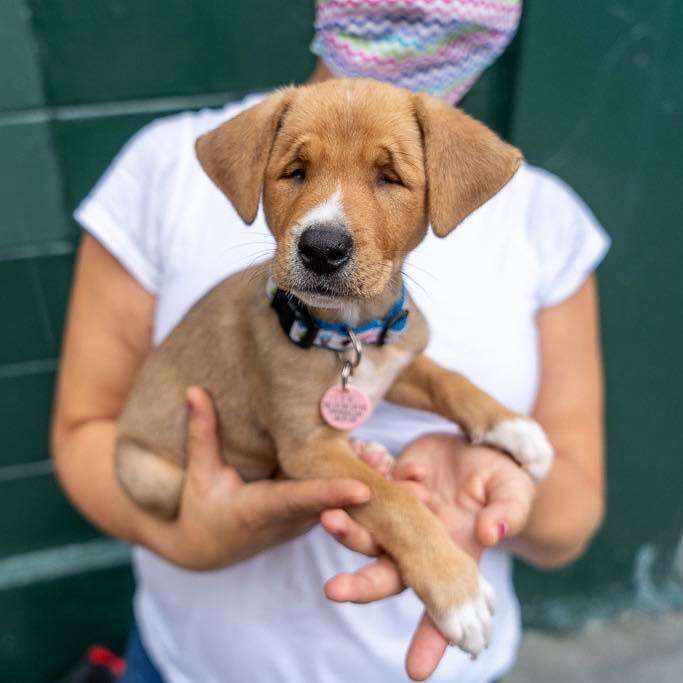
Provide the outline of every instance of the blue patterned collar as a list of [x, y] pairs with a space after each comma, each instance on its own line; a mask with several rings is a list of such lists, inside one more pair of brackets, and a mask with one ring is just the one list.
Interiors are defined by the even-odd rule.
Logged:
[[282, 329], [292, 342], [303, 348], [314, 346], [336, 351], [345, 351], [351, 347], [349, 330], [354, 332], [362, 344], [382, 345], [397, 341], [406, 329], [409, 310], [406, 307], [406, 296], [405, 285], [402, 286], [400, 295], [383, 319], [374, 319], [355, 327], [340, 323], [332, 323], [313, 318], [306, 305], [294, 295], [278, 288], [269, 279], [267, 292], [272, 306], [277, 314]]

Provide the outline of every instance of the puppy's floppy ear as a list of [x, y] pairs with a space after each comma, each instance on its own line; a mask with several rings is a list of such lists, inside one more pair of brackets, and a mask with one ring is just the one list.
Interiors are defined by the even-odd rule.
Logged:
[[521, 164], [522, 156], [520, 151], [503, 141], [485, 125], [473, 119], [463, 112], [431, 96], [421, 94], [414, 96], [416, 115], [423, 136], [429, 217], [434, 232], [440, 237], [445, 237], [471, 213], [499, 191], [512, 177]]
[[265, 170], [273, 143], [282, 118], [293, 96], [294, 88], [288, 88], [279, 91], [224, 123], [217, 128], [199, 137], [195, 144], [196, 155], [203, 169], [211, 179], [226, 195], [244, 222], [250, 225], [255, 220], [263, 187]]

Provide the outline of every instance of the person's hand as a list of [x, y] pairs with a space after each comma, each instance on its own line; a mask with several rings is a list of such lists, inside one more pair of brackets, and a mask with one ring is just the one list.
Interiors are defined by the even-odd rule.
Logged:
[[[422, 484], [430, 494], [426, 504], [441, 518], [456, 543], [478, 560], [485, 549], [522, 531], [530, 513], [535, 491], [531, 478], [507, 456], [493, 449], [472, 446], [457, 437], [446, 435], [428, 435], [410, 444], [401, 455], [389, 476], [399, 482], [412, 482]], [[352, 574], [339, 574], [328, 581], [325, 587], [326, 596], [333, 601], [364, 603], [382, 599], [402, 591], [404, 587], [397, 566], [377, 545], [369, 532], [351, 519], [344, 510], [328, 510], [322, 514], [322, 524], [329, 533], [350, 549], [372, 556], [379, 556], [377, 560]], [[413, 680], [424, 680], [432, 674], [442, 657], [448, 644], [428, 616], [423, 615], [407, 653], [406, 670]]]
[[369, 489], [359, 481], [347, 479], [312, 480], [301, 481], [267, 480], [245, 483], [234, 468], [227, 465], [221, 457], [215, 414], [210, 397], [201, 388], [193, 387], [187, 391], [188, 417], [187, 469], [178, 518], [169, 523], [171, 528], [164, 554], [175, 563], [189, 569], [208, 570], [223, 567], [253, 556], [262, 550], [300, 535], [318, 523], [322, 511], [366, 502], [370, 496]]

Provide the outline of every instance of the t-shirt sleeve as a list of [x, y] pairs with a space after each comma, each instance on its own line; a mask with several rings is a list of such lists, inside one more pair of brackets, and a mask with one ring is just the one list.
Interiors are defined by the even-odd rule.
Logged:
[[530, 207], [529, 234], [537, 267], [537, 296], [539, 307], [543, 308], [553, 306], [563, 301], [576, 292], [604, 258], [611, 244], [609, 237], [589, 208], [571, 188], [556, 177], [540, 171], [540, 187], [534, 196]]
[[182, 147], [184, 119], [177, 116], [158, 120], [147, 125], [130, 139], [89, 194], [76, 209], [74, 216], [78, 223], [99, 242], [149, 291], [154, 294], [158, 292], [164, 261], [164, 233], [174, 197], [178, 194], [173, 190], [179, 184], [182, 165], [179, 151]]

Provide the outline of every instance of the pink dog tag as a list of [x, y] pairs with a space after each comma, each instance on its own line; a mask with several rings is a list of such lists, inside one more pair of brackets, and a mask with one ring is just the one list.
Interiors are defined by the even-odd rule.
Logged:
[[330, 387], [324, 394], [320, 403], [321, 414], [326, 423], [337, 430], [352, 430], [364, 422], [372, 412], [372, 404], [366, 393], [351, 384], [347, 384], [345, 388], [341, 384]]

